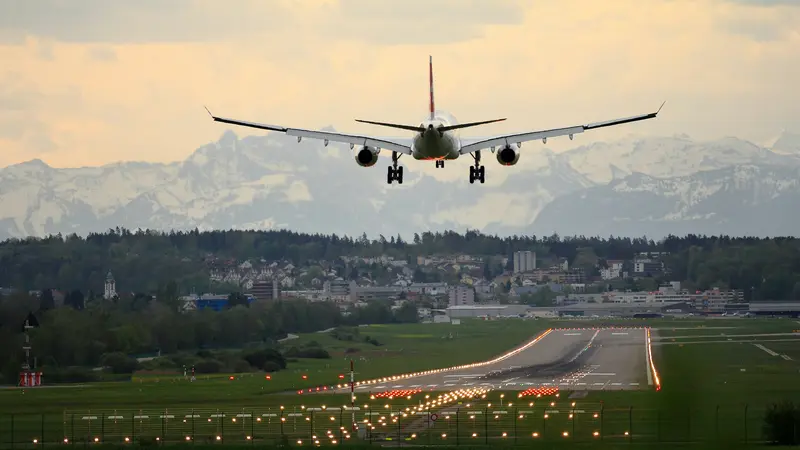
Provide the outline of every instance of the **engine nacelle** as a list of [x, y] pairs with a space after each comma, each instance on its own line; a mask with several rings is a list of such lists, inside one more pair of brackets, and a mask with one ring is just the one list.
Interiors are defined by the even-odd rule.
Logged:
[[517, 164], [520, 156], [518, 144], [510, 144], [500, 148], [496, 153], [497, 160], [501, 165], [510, 166]]
[[377, 163], [380, 150], [374, 147], [365, 146], [356, 153], [355, 159], [358, 164], [363, 167], [371, 167]]

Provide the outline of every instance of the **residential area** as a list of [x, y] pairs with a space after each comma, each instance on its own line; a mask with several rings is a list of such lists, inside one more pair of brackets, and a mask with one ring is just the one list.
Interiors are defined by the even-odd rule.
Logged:
[[[210, 269], [210, 279], [215, 284], [243, 292], [249, 300], [299, 299], [316, 302], [334, 302], [345, 314], [374, 300], [391, 301], [396, 309], [406, 302], [414, 302], [422, 320], [446, 321], [456, 317], [587, 315], [594, 316], [648, 314], [669, 312], [687, 314], [746, 314], [748, 310], [743, 291], [726, 289], [691, 290], [682, 286], [680, 281], [668, 281], [669, 271], [662, 259], [667, 253], [641, 254], [630, 260], [603, 260], [592, 266], [571, 267], [567, 259], [558, 257], [538, 257], [534, 251], [517, 251], [510, 255], [480, 256], [464, 254], [419, 256], [412, 260], [399, 260], [390, 256], [368, 257], [344, 256], [332, 261], [317, 261], [300, 267], [289, 261], [216, 261]], [[185, 309], [224, 308], [228, 302], [228, 293], [190, 294], [182, 298]], [[796, 307], [784, 302], [777, 313], [791, 313]]]

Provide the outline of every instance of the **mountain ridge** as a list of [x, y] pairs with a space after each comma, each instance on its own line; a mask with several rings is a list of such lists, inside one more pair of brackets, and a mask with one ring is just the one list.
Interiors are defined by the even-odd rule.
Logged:
[[[182, 161], [168, 163], [116, 162], [97, 167], [53, 168], [39, 158], [0, 169], [0, 239], [60, 233], [86, 234], [117, 227], [162, 229], [263, 228], [285, 227], [301, 231], [359, 235], [363, 232], [396, 235], [436, 229], [477, 229], [499, 235], [526, 234], [561, 223], [582, 223], [581, 234], [592, 234], [593, 224], [563, 202], [564, 198], [580, 203], [580, 195], [603, 193], [615, 199], [625, 195], [612, 186], [635, 185], [639, 176], [673, 180], [663, 183], [648, 181], [656, 197], [675, 200], [676, 183], [684, 183], [701, 192], [706, 183], [718, 185], [723, 181], [703, 174], [736, 166], [762, 168], [781, 185], [780, 196], [799, 189], [790, 179], [792, 173], [769, 168], [800, 168], [800, 154], [780, 154], [735, 137], [699, 143], [686, 136], [631, 138], [610, 142], [595, 142], [562, 152], [523, 148], [520, 164], [511, 168], [500, 167], [488, 151], [483, 160], [488, 172], [487, 184], [471, 186], [460, 176], [453, 182], [422, 171], [422, 162], [410, 162], [403, 185], [387, 186], [380, 170], [391, 162], [382, 154], [375, 168], [359, 168], [347, 146], [302, 141], [276, 133], [241, 138], [228, 129], [218, 140], [199, 147]], [[739, 195], [767, 187], [764, 183], [742, 182], [733, 190]], [[751, 180], [762, 172], [720, 172], [720, 176]], [[663, 208], [689, 212], [694, 206], [687, 204]], [[760, 203], [772, 201], [756, 195]], [[629, 211], [624, 217], [637, 217]], [[584, 204], [584, 212], [593, 209]]]

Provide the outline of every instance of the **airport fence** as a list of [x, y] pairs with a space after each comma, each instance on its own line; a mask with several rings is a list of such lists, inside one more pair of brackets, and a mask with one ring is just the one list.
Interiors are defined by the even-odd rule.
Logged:
[[557, 404], [548, 403], [481, 406], [459, 405], [431, 411], [420, 411], [418, 404], [396, 405], [372, 405], [366, 408], [305, 407], [267, 408], [185, 408], [118, 410], [113, 409], [36, 414], [26, 413], [0, 415], [0, 448], [72, 447], [99, 444], [146, 444], [155, 445], [169, 443], [284, 445], [302, 446], [347, 443], [374, 443], [392, 441], [422, 445], [480, 445], [502, 443], [507, 445], [529, 444], [533, 441], [586, 441], [690, 443], [702, 442], [759, 443], [765, 441], [762, 432], [765, 407], [737, 406], [712, 406], [707, 408], [658, 410], [633, 407], [606, 407], [598, 403], [561, 401]]

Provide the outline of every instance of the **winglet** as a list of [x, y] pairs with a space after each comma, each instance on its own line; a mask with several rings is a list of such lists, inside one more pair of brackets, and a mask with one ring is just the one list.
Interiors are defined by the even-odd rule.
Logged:
[[664, 101], [658, 109], [655, 114], [656, 115], [660, 112], [664, 105], [665, 105], [666, 101]]
[[208, 113], [212, 118], [215, 118], [213, 114], [210, 111], [204, 104], [203, 106]]

